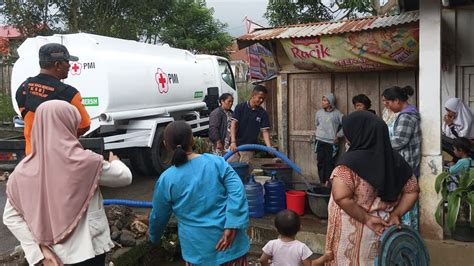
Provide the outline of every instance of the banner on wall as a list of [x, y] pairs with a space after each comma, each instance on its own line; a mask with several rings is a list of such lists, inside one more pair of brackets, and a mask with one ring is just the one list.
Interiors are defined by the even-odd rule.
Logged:
[[249, 47], [250, 67], [249, 71], [251, 79], [265, 80], [272, 76], [276, 75], [277, 70], [274, 58], [272, 52], [266, 48], [262, 45], [257, 43]]
[[355, 71], [369, 71], [408, 68], [418, 68], [419, 40], [419, 31], [418, 24], [400, 27], [383, 29], [371, 31], [347, 33], [336, 35], [330, 35], [302, 38], [282, 39], [281, 43], [287, 55], [296, 68], [306, 70], [322, 72], [334, 71], [338, 72]]

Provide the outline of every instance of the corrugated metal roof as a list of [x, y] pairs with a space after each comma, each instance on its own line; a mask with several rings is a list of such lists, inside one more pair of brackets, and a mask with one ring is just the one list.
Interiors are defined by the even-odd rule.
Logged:
[[294, 38], [301, 38], [344, 33], [349, 32], [355, 32], [388, 27], [410, 23], [417, 22], [419, 13], [416, 11], [412, 11], [408, 12], [405, 12], [398, 15], [384, 16], [375, 16], [355, 19], [334, 21], [330, 22], [323, 22], [292, 25], [282, 27], [258, 29], [251, 33], [242, 36], [238, 38], [238, 41], [248, 42], [246, 41], [255, 42], [277, 39]]

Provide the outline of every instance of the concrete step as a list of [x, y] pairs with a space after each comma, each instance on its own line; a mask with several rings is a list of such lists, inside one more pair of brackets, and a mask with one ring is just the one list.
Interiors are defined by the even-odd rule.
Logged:
[[430, 255], [431, 266], [443, 266], [447, 265], [466, 266], [470, 266], [474, 265], [474, 242], [463, 242], [452, 240], [436, 240], [424, 239], [426, 245]]

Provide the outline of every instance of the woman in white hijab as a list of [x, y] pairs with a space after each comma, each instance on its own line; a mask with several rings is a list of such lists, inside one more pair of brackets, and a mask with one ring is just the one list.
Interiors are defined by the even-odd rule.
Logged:
[[464, 137], [473, 140], [474, 136], [473, 113], [459, 98], [451, 98], [446, 101], [445, 106], [446, 113], [443, 118], [444, 122], [442, 130], [443, 130], [442, 142], [443, 146], [443, 150], [453, 156], [454, 154], [452, 146], [452, 142], [459, 137]]

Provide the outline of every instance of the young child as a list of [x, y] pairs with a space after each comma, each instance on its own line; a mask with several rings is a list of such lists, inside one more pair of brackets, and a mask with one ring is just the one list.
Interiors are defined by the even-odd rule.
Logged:
[[297, 266], [299, 265], [310, 266], [312, 261], [308, 258], [314, 253], [305, 244], [295, 239], [295, 237], [301, 226], [299, 216], [294, 212], [290, 210], [283, 210], [276, 215], [275, 222], [275, 226], [279, 234], [279, 238], [268, 242], [262, 249], [263, 252], [260, 258], [260, 262], [262, 266], [268, 266], [270, 258], [272, 261], [272, 265], [277, 266], [279, 265], [284, 266]]
[[371, 101], [366, 94], [360, 94], [358, 95], [357, 95], [352, 98], [352, 102], [354, 106], [354, 109], [358, 111], [361, 110], [366, 110], [373, 113], [373, 114], [377, 114], [376, 113], [374, 110], [370, 109], [371, 105]]
[[471, 150], [471, 144], [469, 139], [463, 137], [459, 138], [456, 138], [453, 143], [454, 153], [457, 158], [459, 158], [457, 162], [448, 169], [448, 173], [450, 174], [448, 184], [448, 191], [454, 191], [457, 187], [459, 183], [459, 179], [463, 171], [467, 171], [471, 166], [472, 161], [469, 155]]
[[316, 134], [315, 152], [317, 153], [317, 161], [318, 173], [321, 184], [328, 186], [330, 176], [335, 166], [335, 159], [338, 149], [337, 143], [339, 138], [343, 137], [342, 126], [342, 119], [343, 115], [335, 106], [335, 96], [331, 93], [322, 96], [321, 109], [316, 112]]

